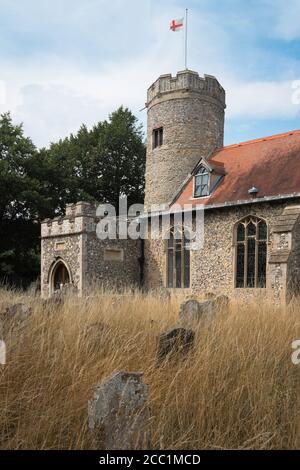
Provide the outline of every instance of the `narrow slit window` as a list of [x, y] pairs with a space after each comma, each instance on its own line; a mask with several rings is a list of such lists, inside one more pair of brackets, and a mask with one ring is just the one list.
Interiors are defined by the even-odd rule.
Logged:
[[163, 129], [162, 127], [153, 130], [153, 147], [154, 149], [163, 145]]

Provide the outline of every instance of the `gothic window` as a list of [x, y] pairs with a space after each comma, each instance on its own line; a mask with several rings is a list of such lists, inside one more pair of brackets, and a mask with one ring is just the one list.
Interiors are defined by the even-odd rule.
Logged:
[[188, 243], [190, 242], [187, 238], [185, 230], [174, 226], [170, 231], [168, 240], [167, 241], [167, 287], [172, 288], [190, 288], [190, 253]]
[[235, 234], [236, 246], [236, 279], [235, 283], [237, 288], [266, 288], [266, 270], [267, 248], [267, 225], [263, 220], [256, 217], [249, 217], [238, 223]]
[[160, 128], [154, 129], [153, 132], [153, 149], [157, 148], [158, 147], [163, 145], [163, 129], [161, 126]]
[[207, 170], [207, 169], [202, 166], [199, 170], [197, 174], [195, 175], [194, 188], [194, 198], [206, 196], [209, 194], [209, 174]]

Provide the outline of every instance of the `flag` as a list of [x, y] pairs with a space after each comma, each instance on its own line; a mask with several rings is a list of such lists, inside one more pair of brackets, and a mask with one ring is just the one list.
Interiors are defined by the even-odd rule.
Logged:
[[184, 19], [182, 18], [180, 19], [176, 19], [171, 21], [170, 26], [170, 30], [172, 30], [174, 32], [178, 31], [182, 29], [183, 29], [184, 23]]

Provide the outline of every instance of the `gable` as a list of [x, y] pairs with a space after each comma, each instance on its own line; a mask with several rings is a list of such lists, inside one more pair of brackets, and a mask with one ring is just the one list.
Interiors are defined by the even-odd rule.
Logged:
[[208, 205], [231, 203], [248, 200], [253, 197], [248, 192], [250, 188], [254, 187], [258, 189], [256, 198], [282, 197], [300, 193], [300, 130], [292, 132], [247, 142], [218, 149], [208, 160], [208, 164], [212, 167], [223, 168], [224, 176], [213, 192], [205, 198], [193, 199], [193, 183], [194, 173], [173, 201], [178, 204], [201, 204]]

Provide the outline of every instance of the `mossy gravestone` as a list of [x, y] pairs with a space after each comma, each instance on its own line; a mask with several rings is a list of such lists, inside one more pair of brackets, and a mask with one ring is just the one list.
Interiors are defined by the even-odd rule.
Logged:
[[194, 333], [192, 330], [179, 327], [175, 327], [165, 332], [161, 333], [158, 339], [157, 352], [157, 358], [158, 364], [165, 360], [174, 358], [185, 357], [188, 351], [192, 348], [194, 341]]
[[215, 316], [219, 312], [223, 311], [227, 311], [229, 301], [228, 297], [224, 295], [221, 295], [214, 298], [202, 301], [198, 301], [194, 299], [189, 299], [183, 302], [180, 306], [179, 319], [180, 325], [186, 328], [189, 327], [195, 327], [199, 322], [203, 320], [207, 321], [207, 320], [211, 321]]
[[94, 388], [94, 397], [88, 402], [88, 408], [89, 426], [94, 435], [98, 447], [102, 449], [117, 450], [124, 450], [145, 449], [149, 448], [150, 435], [149, 432], [149, 410], [146, 404], [148, 397], [148, 387], [143, 381], [143, 373], [139, 372], [117, 372]]
[[5, 338], [7, 335], [13, 331], [18, 331], [19, 334], [23, 330], [26, 325], [28, 319], [31, 315], [32, 311], [31, 307], [26, 304], [20, 303], [10, 305], [4, 312], [0, 313], [0, 331], [1, 337]]

